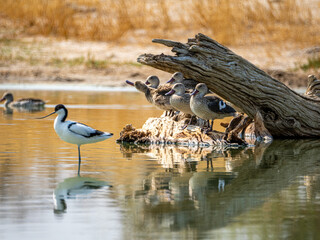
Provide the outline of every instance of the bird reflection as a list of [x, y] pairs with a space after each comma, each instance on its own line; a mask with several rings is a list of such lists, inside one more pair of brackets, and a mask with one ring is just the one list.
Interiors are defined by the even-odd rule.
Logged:
[[40, 99], [30, 98], [23, 98], [16, 101], [14, 101], [13, 93], [7, 92], [6, 93], [5, 92], [0, 100], [0, 102], [5, 101], [4, 105], [8, 112], [11, 112], [7, 110], [10, 109], [14, 108], [19, 111], [24, 112], [37, 112], [42, 111], [46, 108], [45, 107], [46, 102]]
[[12, 115], [13, 113], [13, 109], [9, 106], [4, 106], [3, 113], [3, 114], [8, 115]]
[[107, 182], [99, 180], [94, 178], [77, 176], [75, 177], [67, 178], [62, 182], [58, 184], [53, 193], [54, 209], [54, 213], [58, 214], [63, 213], [65, 212], [67, 208], [66, 199], [75, 199], [77, 196], [90, 194], [92, 192], [97, 189], [100, 189], [104, 187], [111, 187]]
[[136, 153], [143, 153], [156, 159], [161, 167], [166, 170], [159, 172], [152, 172], [144, 179], [143, 186], [143, 190], [138, 190], [133, 194], [135, 198], [143, 198], [145, 203], [149, 206], [154, 207], [161, 206], [164, 204], [169, 204], [172, 206], [178, 206], [179, 204], [188, 202], [188, 206], [195, 209], [201, 207], [209, 194], [218, 194], [224, 192], [226, 187], [237, 177], [237, 173], [232, 170], [236, 168], [241, 164], [243, 157], [245, 151], [251, 151], [248, 147], [242, 148], [233, 148], [229, 146], [217, 146], [204, 148], [193, 146], [193, 147], [169, 145], [130, 145], [119, 145], [124, 156], [128, 156], [131, 161]]
[[204, 147], [194, 146], [190, 147], [188, 146], [166, 145], [153, 145], [155, 144], [147, 145], [123, 144], [120, 144], [120, 149], [123, 154], [123, 156], [131, 161], [135, 154], [139, 153], [143, 153], [153, 158], [157, 159], [159, 163], [163, 168], [168, 170], [173, 169], [177, 169], [183, 172], [187, 171], [192, 171], [196, 170], [196, 166], [190, 163], [198, 163], [202, 161], [207, 161], [207, 170], [213, 170], [213, 161], [217, 159], [224, 159], [228, 162], [228, 159], [235, 159], [238, 154], [240, 160], [240, 156], [246, 148], [240, 148], [234, 149], [228, 146], [218, 146]]
[[[274, 211], [289, 212], [283, 217], [280, 213], [279, 219], [292, 219], [292, 209], [296, 209], [294, 215], [298, 212], [303, 216], [314, 216], [315, 211], [312, 207], [320, 197], [320, 164], [319, 160], [320, 140], [289, 140], [276, 140], [269, 144], [262, 144], [241, 149], [231, 149], [224, 151], [217, 151], [207, 152], [206, 150], [198, 151], [202, 157], [200, 161], [189, 162], [195, 165], [187, 170], [182, 171], [178, 170], [183, 166], [186, 170], [188, 165], [181, 163], [179, 167], [176, 163], [168, 172], [160, 157], [162, 153], [172, 154], [180, 152], [184, 156], [196, 156], [195, 152], [189, 149], [189, 154], [183, 153], [181, 149], [170, 147], [166, 150], [150, 148], [151, 152], [159, 155], [159, 166], [143, 178], [143, 184], [139, 185], [138, 189], [129, 190], [126, 199], [130, 199], [128, 206], [131, 215], [127, 217], [133, 223], [133, 227], [128, 228], [130, 232], [138, 231], [140, 235], [149, 233], [150, 229], [163, 239], [167, 239], [167, 232], [184, 233], [186, 238], [199, 239], [203, 238], [202, 232], [212, 232], [230, 226], [244, 216], [251, 220], [255, 220], [266, 216], [268, 220], [272, 221], [274, 217]], [[293, 230], [289, 229], [287, 235], [296, 234], [296, 223]], [[170, 155], [166, 157], [162, 155], [163, 158], [170, 159]], [[310, 223], [316, 226], [315, 222]], [[254, 232], [253, 237], [258, 233]]]

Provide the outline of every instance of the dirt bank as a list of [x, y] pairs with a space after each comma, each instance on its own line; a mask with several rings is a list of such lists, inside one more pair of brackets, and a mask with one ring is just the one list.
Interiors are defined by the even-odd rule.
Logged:
[[[124, 86], [126, 78], [131, 81], [143, 80], [150, 75], [158, 75], [163, 82], [169, 78], [170, 74], [145, 66], [139, 64], [135, 61], [139, 55], [145, 53], [169, 53], [169, 49], [159, 45], [151, 43], [151, 38], [149, 46], [141, 45], [135, 43], [128, 45], [123, 45], [111, 44], [103, 42], [89, 42], [70, 40], [60, 40], [51, 38], [35, 37], [26, 37], [17, 39], [3, 39], [0, 43], [1, 54], [0, 63], [0, 83], [25, 84], [80, 84], [104, 86]], [[316, 72], [304, 72], [300, 70], [297, 71], [297, 67], [308, 59], [312, 53], [312, 48], [308, 49], [295, 49], [265, 46], [252, 46], [246, 47], [229, 48], [235, 52], [267, 72], [268, 74], [292, 87], [305, 87], [308, 74], [319, 74]]]

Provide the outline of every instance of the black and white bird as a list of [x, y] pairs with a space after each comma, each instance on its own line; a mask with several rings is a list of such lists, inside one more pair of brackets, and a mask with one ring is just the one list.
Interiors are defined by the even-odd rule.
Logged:
[[[214, 119], [221, 119], [230, 116], [235, 116], [236, 110], [227, 104], [221, 99], [215, 96], [204, 96], [208, 91], [207, 85], [203, 83], [199, 83], [191, 94], [190, 105], [191, 111], [198, 117], [207, 120], [209, 126], [209, 130], [213, 131], [212, 130]], [[209, 122], [211, 119], [211, 125]]]
[[64, 141], [72, 144], [76, 144], [78, 147], [78, 155], [79, 159], [78, 168], [78, 176], [80, 173], [80, 167], [81, 161], [80, 146], [84, 144], [94, 143], [102, 141], [107, 139], [113, 136], [113, 133], [104, 132], [94, 129], [84, 124], [78, 122], [72, 121], [67, 121], [66, 119], [68, 115], [68, 111], [66, 107], [62, 104], [55, 105], [55, 111], [43, 117], [37, 119], [42, 119], [56, 113], [58, 114], [54, 122], [54, 128], [58, 136]]
[[56, 213], [64, 213], [67, 207], [66, 200], [71, 199], [75, 199], [77, 196], [82, 195], [89, 194], [95, 190], [100, 189], [104, 187], [113, 187], [106, 182], [94, 178], [88, 177], [75, 176], [77, 177], [66, 178], [63, 182], [59, 183], [53, 193], [54, 211]]

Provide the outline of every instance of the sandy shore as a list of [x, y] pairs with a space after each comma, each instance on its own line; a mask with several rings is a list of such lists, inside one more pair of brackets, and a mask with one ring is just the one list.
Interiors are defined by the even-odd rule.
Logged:
[[[139, 55], [144, 53], [148, 53], [161, 54], [159, 53], [171, 54], [170, 48], [152, 43], [150, 38], [150, 45], [147, 46], [133, 43], [129, 45], [119, 45], [102, 42], [88, 42], [69, 40], [59, 40], [50, 38], [36, 37], [25, 37], [18, 40], [10, 40], [1, 43], [2, 55], [0, 62], [0, 84], [22, 84], [83, 85], [105, 86], [112, 87], [121, 87], [126, 86], [125, 80], [133, 81], [146, 79], [148, 75], [158, 75], [163, 83], [169, 78], [171, 74], [146, 66], [138, 65], [136, 60]], [[265, 71], [270, 75], [290, 86], [300, 88], [306, 86], [308, 74], [313, 73], [294, 70], [300, 65], [312, 54], [313, 48], [303, 49], [293, 49], [274, 46], [251, 46], [249, 47], [228, 47], [233, 51]], [[319, 74], [315, 72], [312, 74]]]

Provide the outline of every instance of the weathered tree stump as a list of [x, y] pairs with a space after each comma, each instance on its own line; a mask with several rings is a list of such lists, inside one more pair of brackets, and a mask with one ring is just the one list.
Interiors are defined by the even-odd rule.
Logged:
[[312, 98], [307, 95], [304, 96], [297, 93], [279, 81], [271, 77], [251, 63], [234, 53], [230, 50], [209, 37], [199, 33], [194, 38], [188, 39], [188, 43], [182, 43], [168, 40], [158, 39], [154, 39], [153, 42], [162, 44], [172, 48], [175, 56], [160, 54], [161, 55], [145, 54], [139, 56], [138, 61], [143, 64], [172, 73], [178, 71], [182, 72], [186, 78], [191, 78], [201, 82], [206, 83], [209, 89], [241, 109], [251, 118], [255, 118], [256, 114], [260, 114], [264, 125], [273, 137], [320, 137], [320, 99]]
[[[234, 143], [239, 144], [239, 142], [232, 141], [227, 142], [224, 138], [224, 133], [215, 131], [208, 133], [204, 133], [199, 126], [192, 125], [187, 129], [182, 129], [185, 124], [185, 120], [175, 121], [172, 117], [163, 116], [156, 118], [149, 118], [144, 124], [141, 129], [137, 129], [129, 125], [125, 126], [123, 130], [120, 134], [120, 138], [116, 141], [123, 142], [139, 144], [176, 144], [181, 145], [194, 146], [207, 147], [215, 145], [228, 145]], [[241, 144], [246, 142], [241, 142]]]
[[[257, 140], [263, 142], [269, 142], [273, 138], [265, 128], [261, 119], [261, 115], [256, 117], [254, 120], [247, 116], [241, 115], [237, 116], [229, 123], [222, 123], [227, 127], [225, 132], [213, 131], [205, 132], [202, 128], [206, 122], [202, 119], [199, 118], [186, 128], [183, 128], [187, 121], [188, 123], [191, 116], [180, 113], [172, 117], [164, 116], [165, 112], [161, 117], [156, 117], [147, 119], [142, 128], [136, 129], [130, 124], [126, 125], [120, 133], [120, 138], [116, 141], [122, 143], [147, 144], [172, 144], [193, 147], [227, 146], [231, 147], [246, 146], [249, 144], [254, 144]], [[249, 130], [244, 133], [247, 127]]]

